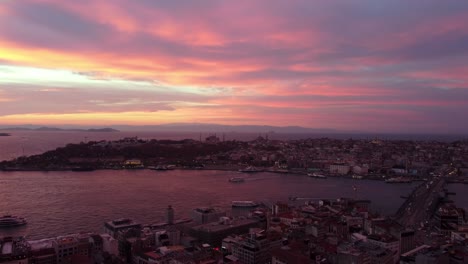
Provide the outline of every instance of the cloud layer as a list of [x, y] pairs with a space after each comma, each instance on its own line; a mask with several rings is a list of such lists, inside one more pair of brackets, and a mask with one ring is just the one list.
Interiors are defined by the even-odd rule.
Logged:
[[222, 1], [216, 0], [184, 1], [180, 0], [164, 1], [68, 1], [48, 0], [10, 1], [0, 2], [0, 123], [97, 124], [156, 124], [170, 122], [205, 122], [231, 124], [295, 125], [353, 130], [401, 132], [467, 133], [468, 87], [468, 1], [409, 1], [398, 0], [380, 1], [366, 0], [318, 1], [296, 0]]

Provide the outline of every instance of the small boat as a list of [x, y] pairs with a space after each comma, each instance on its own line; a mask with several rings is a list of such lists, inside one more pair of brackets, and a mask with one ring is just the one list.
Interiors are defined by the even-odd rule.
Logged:
[[239, 172], [248, 173], [253, 173], [260, 172], [264, 171], [253, 166], [249, 166], [243, 169], [240, 169]]
[[258, 206], [259, 204], [253, 201], [232, 201], [232, 207], [249, 208], [253, 208]]
[[166, 166], [162, 165], [157, 165], [159, 166], [149, 166], [148, 169], [153, 170], [161, 171], [172, 170]]
[[0, 217], [0, 228], [4, 228], [21, 226], [27, 224], [27, 222], [25, 218], [9, 215], [5, 215], [2, 217]]
[[85, 172], [94, 171], [95, 169], [91, 167], [75, 167], [71, 169], [72, 171], [77, 172]]
[[229, 182], [234, 183], [240, 183], [245, 182], [245, 179], [240, 177], [232, 177], [234, 178], [230, 178], [229, 181]]
[[411, 183], [412, 181], [412, 180], [407, 178], [401, 177], [396, 177], [394, 178], [386, 179], [385, 182], [388, 183]]
[[308, 173], [308, 176], [314, 178], [321, 179], [325, 179], [328, 178], [324, 175], [315, 173]]

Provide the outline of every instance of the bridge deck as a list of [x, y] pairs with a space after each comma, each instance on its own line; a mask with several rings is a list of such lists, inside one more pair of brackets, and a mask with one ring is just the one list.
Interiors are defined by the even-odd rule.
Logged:
[[422, 184], [415, 188], [402, 205], [394, 216], [397, 221], [401, 224], [408, 227], [417, 225], [421, 222], [427, 221], [431, 217], [432, 209], [435, 207], [439, 197], [439, 193], [445, 188], [446, 182], [444, 178], [440, 177], [441, 178], [436, 178], [432, 181]]

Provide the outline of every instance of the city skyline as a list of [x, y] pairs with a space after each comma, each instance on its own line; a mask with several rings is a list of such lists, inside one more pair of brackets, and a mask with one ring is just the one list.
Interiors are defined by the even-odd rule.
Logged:
[[336, 129], [343, 131], [459, 134], [468, 132], [464, 116], [468, 111], [468, 3], [460, 1], [257, 1], [119, 1], [107, 3], [93, 1], [67, 2], [53, 0], [33, 1], [7, 1], [0, 1], [0, 125], [30, 124], [58, 126], [65, 124], [89, 126], [136, 125], [153, 125], [169, 123], [201, 123], [231, 125], [262, 125]]

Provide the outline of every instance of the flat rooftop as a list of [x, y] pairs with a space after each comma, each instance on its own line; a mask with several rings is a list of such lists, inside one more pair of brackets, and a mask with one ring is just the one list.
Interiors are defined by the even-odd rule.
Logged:
[[215, 232], [224, 230], [228, 229], [252, 224], [259, 223], [259, 220], [255, 219], [234, 219], [231, 224], [224, 224], [216, 222], [196, 226], [192, 228], [193, 230], [200, 231]]
[[114, 220], [106, 222], [105, 221], [105, 226], [111, 229], [115, 229], [131, 227], [137, 227], [142, 225], [130, 219], [116, 219], [118, 220]]
[[200, 208], [195, 208], [194, 211], [197, 212], [205, 214], [212, 213], [216, 213], [223, 212], [214, 208], [206, 207], [198, 207]]
[[74, 245], [78, 243], [79, 241], [77, 237], [73, 236], [68, 236], [66, 237], [58, 237], [54, 240], [54, 244], [55, 243], [60, 246]]
[[12, 254], [13, 244], [13, 242], [7, 242], [3, 243], [3, 244], [1, 248], [2, 248], [2, 255], [7, 255]]
[[56, 239], [41, 239], [43, 240], [38, 240], [28, 241], [31, 247], [31, 250], [36, 251], [47, 248], [53, 248], [53, 241]]

